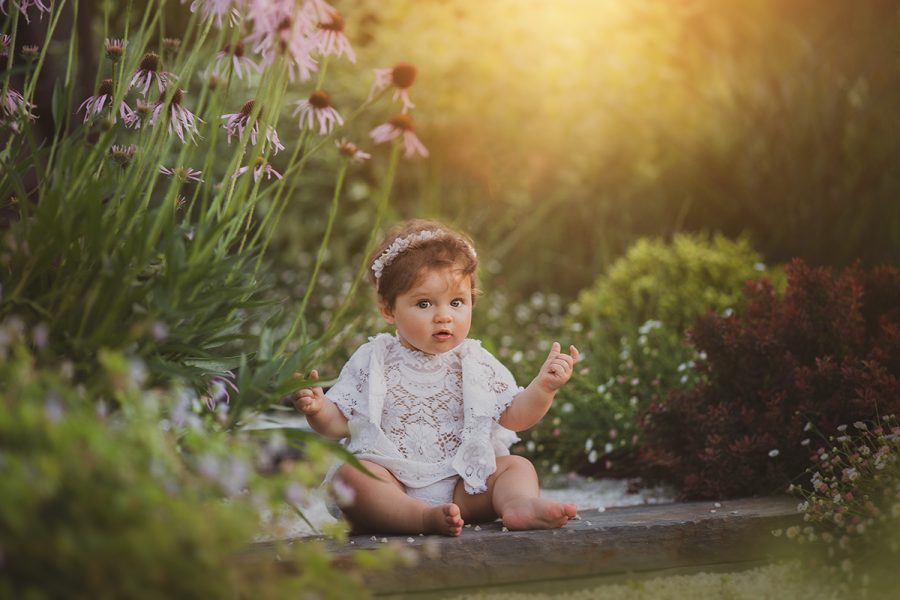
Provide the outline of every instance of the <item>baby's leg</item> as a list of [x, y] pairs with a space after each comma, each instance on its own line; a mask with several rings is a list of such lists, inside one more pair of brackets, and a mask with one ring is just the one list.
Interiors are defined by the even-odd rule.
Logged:
[[539, 493], [538, 478], [533, 466], [527, 459], [517, 456], [497, 457], [497, 470], [487, 481], [488, 489], [486, 493], [471, 495], [465, 493], [462, 480], [458, 485], [453, 499], [460, 507], [464, 518], [469, 521], [491, 521], [499, 516], [507, 528], [515, 530], [528, 529], [545, 529], [561, 527], [576, 515], [576, 505], [540, 498]]
[[403, 486], [387, 469], [369, 461], [361, 460], [362, 464], [379, 479], [373, 478], [349, 465], [343, 465], [335, 475], [354, 490], [354, 500], [352, 504], [341, 508], [357, 533], [370, 532], [400, 534], [431, 533], [452, 536], [459, 536], [464, 523], [460, 515], [460, 509], [456, 504], [430, 505], [406, 495]]

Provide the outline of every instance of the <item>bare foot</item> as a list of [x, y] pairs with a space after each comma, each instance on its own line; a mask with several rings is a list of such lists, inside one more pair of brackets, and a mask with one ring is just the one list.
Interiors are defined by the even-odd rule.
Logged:
[[559, 528], [566, 524], [568, 520], [575, 517], [577, 510], [575, 504], [565, 504], [538, 497], [533, 497], [514, 502], [506, 507], [502, 515], [502, 523], [511, 530], [546, 529]]
[[424, 517], [424, 527], [426, 533], [434, 533], [454, 537], [459, 536], [463, 527], [464, 522], [460, 515], [460, 508], [454, 503], [443, 504], [444, 505], [433, 506], [426, 509]]

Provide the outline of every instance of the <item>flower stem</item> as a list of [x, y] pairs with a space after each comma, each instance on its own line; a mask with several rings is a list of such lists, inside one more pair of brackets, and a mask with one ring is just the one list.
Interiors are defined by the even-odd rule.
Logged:
[[369, 269], [369, 258], [376, 245], [380, 231], [380, 226], [387, 209], [400, 152], [400, 143], [396, 140], [391, 152], [389, 165], [371, 232], [364, 251], [362, 259], [349, 291], [331, 320], [327, 329], [323, 335], [323, 339], [327, 339], [332, 336], [355, 295], [356, 290]]
[[324, 234], [318, 250], [316, 262], [299, 309], [286, 336], [282, 340], [279, 350], [279, 354], [284, 352], [288, 342], [293, 336], [299, 324], [303, 322], [305, 327], [304, 315], [309, 301], [316, 284], [319, 272], [322, 265], [338, 210], [340, 196], [349, 161], [343, 160], [338, 172], [329, 215]]

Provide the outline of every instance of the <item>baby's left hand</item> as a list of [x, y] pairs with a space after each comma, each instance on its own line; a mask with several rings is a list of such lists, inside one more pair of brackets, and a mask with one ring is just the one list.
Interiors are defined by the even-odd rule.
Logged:
[[578, 361], [579, 353], [577, 349], [574, 345], [570, 345], [569, 350], [570, 354], [561, 353], [561, 347], [558, 342], [554, 342], [547, 358], [541, 368], [537, 378], [541, 387], [553, 394], [560, 388], [570, 379], [574, 369], [574, 364]]

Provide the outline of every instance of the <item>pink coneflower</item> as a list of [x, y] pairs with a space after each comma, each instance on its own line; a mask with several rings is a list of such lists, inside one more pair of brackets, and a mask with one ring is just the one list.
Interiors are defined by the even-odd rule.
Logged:
[[203, 122], [182, 105], [183, 95], [184, 91], [178, 88], [166, 107], [166, 96], [165, 92], [161, 93], [159, 98], [155, 106], [149, 122], [151, 126], [155, 125], [160, 115], [166, 109], [169, 115], [169, 120], [168, 129], [170, 133], [174, 132], [183, 143], [186, 143], [185, 134], [193, 141], [194, 136], [198, 134], [197, 122]]
[[131, 161], [137, 152], [138, 148], [136, 145], [112, 145], [109, 152], [111, 159], [119, 164], [124, 169]]
[[351, 45], [344, 32], [344, 27], [345, 21], [342, 15], [336, 11], [332, 11], [327, 20], [320, 21], [317, 26], [315, 37], [316, 48], [324, 55], [334, 55], [339, 57], [345, 53], [352, 64], [356, 62], [356, 57]]
[[[7, 34], [0, 34], [0, 58], [6, 57], [9, 51], [11, 43], [11, 37]], [[1, 3], [0, 7], [2, 7]]]
[[162, 94], [170, 82], [176, 79], [174, 75], [162, 70], [162, 64], [159, 55], [152, 52], [147, 52], [141, 60], [139, 67], [135, 72], [129, 85], [129, 89], [136, 87], [140, 90], [143, 96], [147, 96], [152, 81], [156, 80], [159, 92]]
[[239, 394], [239, 390], [233, 381], [235, 377], [232, 371], [225, 371], [224, 375], [212, 377], [209, 382], [207, 393], [204, 399], [207, 406], [210, 410], [215, 410], [219, 404], [230, 405], [230, 396], [228, 388]]
[[[41, 0], [19, 0], [18, 5], [19, 12], [22, 14], [26, 21], [26, 23], [30, 23], [30, 19], [28, 15], [28, 11], [31, 6], [33, 6], [37, 8], [39, 12], [39, 18], [42, 19], [44, 13], [50, 13], [50, 8]], [[0, 9], [4, 14], [8, 14], [5, 7], [5, 0], [4, 2], [0, 2]]]
[[188, 167], [176, 167], [170, 168], [160, 165], [159, 172], [170, 177], [174, 177], [182, 181], [186, 181], [203, 182], [203, 179], [201, 178], [202, 172]]
[[392, 85], [395, 89], [393, 97], [395, 101], [399, 98], [403, 105], [402, 113], [406, 113], [410, 109], [415, 107], [409, 96], [408, 91], [415, 81], [417, 76], [417, 69], [413, 64], [405, 62], [401, 62], [391, 69], [385, 68], [374, 69], [375, 76], [375, 80], [370, 91], [369, 98], [371, 100], [375, 93], [388, 86]]
[[39, 47], [36, 45], [23, 45], [21, 49], [21, 55], [25, 60], [30, 62], [35, 60], [38, 56], [39, 52]]
[[[229, 114], [223, 115], [221, 118], [227, 121], [223, 125], [227, 132], [228, 136], [228, 142], [230, 145], [232, 136], [240, 138], [243, 137], [255, 104], [255, 100], [250, 100], [243, 105], [239, 113]], [[266, 131], [266, 141], [272, 145], [274, 154], [285, 148], [280, 142], [276, 130], [271, 126], [267, 126]], [[259, 121], [261, 120], [263, 112], [261, 109], [250, 130], [250, 135], [251, 143], [255, 146], [257, 142], [259, 131]], [[261, 149], [265, 150], [265, 143]]]
[[393, 140], [402, 135], [405, 152], [405, 156], [409, 158], [416, 154], [419, 154], [424, 157], [428, 157], [428, 151], [415, 134], [415, 130], [412, 118], [407, 114], [400, 114], [393, 117], [387, 122], [374, 128], [369, 134], [375, 143], [382, 143]]
[[311, 94], [308, 100], [302, 100], [297, 103], [297, 107], [293, 114], [299, 114], [299, 128], [304, 129], [313, 129], [314, 121], [318, 121], [320, 135], [325, 135], [331, 132], [335, 125], [343, 125], [343, 119], [331, 104], [330, 96], [322, 90], [317, 90]]
[[342, 155], [350, 160], [350, 161], [359, 163], [371, 158], [371, 155], [361, 150], [353, 143], [343, 139], [335, 142], [335, 144]]
[[26, 118], [32, 121], [37, 117], [31, 112], [35, 105], [25, 100], [22, 94], [10, 87], [7, 91], [5, 95], [0, 96], [0, 123], [7, 123], [13, 131], [19, 132], [19, 122], [22, 117]]
[[[253, 177], [255, 182], [258, 181], [261, 176], [266, 175], [267, 179], [271, 179], [274, 175], [277, 179], [282, 179], [282, 175], [273, 168], [263, 156], [259, 156], [257, 159], [253, 168]], [[251, 166], [243, 166], [236, 171], [232, 177], [237, 178], [249, 170]]]
[[213, 70], [214, 75], [220, 73], [220, 67], [223, 62], [228, 62], [229, 58], [233, 71], [240, 80], [243, 76], [243, 69], [247, 71], [248, 75], [251, 69], [260, 74], [260, 66], [254, 61], [245, 55], [245, 48], [243, 43], [240, 41], [234, 44], [226, 44], [223, 49], [216, 54], [216, 61]]
[[254, 51], [262, 54], [263, 58], [261, 64], [264, 69], [273, 63], [278, 53], [282, 54], [287, 60], [289, 80], [293, 82], [298, 76], [301, 81], [309, 80], [313, 74], [319, 68], [311, 53], [315, 48], [315, 42], [308, 33], [309, 25], [303, 19], [292, 17], [289, 13], [284, 16], [272, 28], [260, 28], [245, 40], [254, 44]]
[[125, 52], [127, 41], [120, 38], [106, 38], [104, 45], [107, 57], [114, 63], [121, 59]]
[[[83, 109], [85, 110], [84, 122], [86, 123], [91, 117], [101, 115], [105, 109], [112, 106], [114, 92], [112, 79], [106, 79], [101, 82], [96, 95], [88, 97], [76, 110], [76, 114]], [[131, 120], [135, 118], [134, 112], [123, 100], [119, 106], [118, 114], [125, 120], [126, 126]], [[111, 111], [111, 115], [115, 123], [115, 111]]]
[[139, 98], [136, 100], [134, 112], [124, 118], [125, 126], [129, 128], [140, 129], [142, 125], [150, 120], [155, 109], [155, 104], [151, 102], [147, 102]]
[[[216, 28], [223, 29], [223, 16], [229, 15], [229, 21], [232, 26], [236, 25], [240, 19], [240, 12], [234, 4], [243, 4], [245, 0], [193, 0], [190, 6], [190, 12], [196, 12], [200, 7], [203, 19], [207, 20], [211, 17], [215, 19]], [[180, 0], [183, 5], [188, 0]]]

